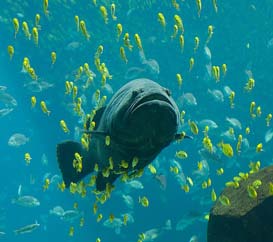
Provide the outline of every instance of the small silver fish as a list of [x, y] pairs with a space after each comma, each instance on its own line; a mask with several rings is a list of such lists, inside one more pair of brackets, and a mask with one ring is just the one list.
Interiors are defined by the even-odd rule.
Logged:
[[210, 49], [206, 46], [205, 45], [204, 50], [205, 57], [207, 61], [211, 61], [212, 56], [211, 53]]
[[121, 230], [121, 228], [123, 224], [122, 220], [119, 218], [115, 218], [111, 221], [112, 220], [108, 219], [106, 221], [105, 220], [103, 224], [105, 227], [114, 229], [116, 234], [120, 234]]
[[48, 159], [45, 153], [43, 153], [41, 157], [41, 161], [42, 165], [47, 166], [48, 164]]
[[145, 241], [153, 241], [158, 238], [161, 234], [161, 230], [157, 228], [155, 228], [153, 229], [147, 230], [144, 234]]
[[0, 86], [0, 91], [4, 91], [8, 88], [6, 86]]
[[3, 117], [7, 115], [14, 110], [12, 109], [14, 108], [2, 108], [4, 109], [0, 109], [0, 117]]
[[14, 134], [10, 137], [8, 141], [8, 145], [14, 147], [18, 147], [25, 144], [29, 141], [29, 138], [27, 137], [23, 134], [20, 133], [16, 133]]
[[59, 217], [63, 216], [65, 212], [63, 208], [60, 206], [55, 206], [54, 208], [50, 209], [49, 213], [55, 215]]
[[242, 129], [242, 127], [241, 123], [238, 119], [234, 118], [232, 118], [226, 117], [226, 121], [231, 125], [236, 128], [241, 129]]
[[131, 188], [138, 189], [143, 189], [144, 187], [142, 183], [140, 181], [136, 180], [132, 180], [128, 182], [127, 181], [126, 185]]
[[83, 214], [83, 213], [77, 210], [68, 210], [66, 211], [65, 211], [61, 217], [61, 219], [67, 222], [72, 222], [77, 219], [81, 217]]
[[34, 224], [30, 224], [22, 227], [18, 229], [14, 230], [14, 232], [16, 235], [19, 234], [29, 233], [33, 231], [39, 227], [41, 225], [37, 223], [37, 220]]
[[207, 126], [211, 129], [215, 129], [219, 127], [218, 126], [213, 120], [208, 119], [204, 119], [202, 120], [198, 123], [198, 127], [199, 125], [202, 129], [206, 128], [204, 127]]
[[219, 102], [224, 102], [224, 96], [222, 92], [220, 90], [216, 89], [210, 90], [212, 89], [208, 89], [208, 93], [213, 97], [214, 101]]
[[197, 101], [195, 96], [191, 93], [184, 93], [181, 98], [182, 98], [183, 103], [189, 106], [195, 106], [197, 105]]
[[134, 205], [134, 201], [133, 198], [129, 195], [122, 194], [123, 201], [124, 201], [128, 208], [133, 209]]
[[17, 106], [17, 102], [15, 98], [9, 94], [3, 91], [1, 91], [0, 94], [0, 103], [2, 103], [7, 107], [12, 108]]
[[270, 129], [266, 132], [265, 137], [265, 141], [267, 144], [270, 140], [271, 142], [271, 140], [273, 137], [273, 133], [272, 129]]
[[54, 84], [46, 82], [47, 81], [32, 81], [24, 83], [24, 87], [29, 91], [37, 93], [41, 92], [48, 89], [49, 88], [53, 87], [54, 85]]
[[20, 196], [14, 199], [12, 199], [12, 203], [15, 204], [25, 207], [36, 207], [40, 205], [40, 203], [38, 199], [32, 196], [24, 195], [26, 196]]
[[231, 93], [233, 90], [228, 86], [224, 86], [223, 91], [224, 89], [224, 94], [228, 97]]
[[191, 237], [189, 242], [198, 242], [198, 237], [195, 235]]

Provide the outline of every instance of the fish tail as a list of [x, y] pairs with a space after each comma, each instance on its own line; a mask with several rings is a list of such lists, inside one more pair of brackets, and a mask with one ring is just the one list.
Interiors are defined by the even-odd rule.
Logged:
[[[62, 174], [63, 180], [67, 188], [68, 187], [70, 186], [71, 182], [75, 183], [79, 181], [88, 174], [92, 172], [92, 161], [88, 152], [85, 151], [80, 143], [72, 141], [67, 141], [57, 145], [57, 158], [59, 166], [60, 169]], [[77, 171], [73, 165], [73, 161], [75, 158], [75, 153], [79, 153], [82, 158], [82, 168], [81, 172]]]

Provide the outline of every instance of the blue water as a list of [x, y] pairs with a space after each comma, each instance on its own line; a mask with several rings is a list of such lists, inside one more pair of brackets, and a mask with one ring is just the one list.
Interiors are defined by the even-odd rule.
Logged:
[[[272, 126], [266, 127], [265, 117], [272, 111], [271, 101], [273, 97], [271, 91], [273, 84], [272, 74], [273, 34], [272, 29], [273, 19], [272, 14], [273, 4], [270, 0], [258, 1], [224, 1], [218, 0], [218, 13], [213, 10], [212, 1], [203, 1], [199, 18], [195, 1], [177, 1], [181, 7], [177, 11], [169, 1], [154, 0], [150, 6], [146, 5], [149, 1], [97, 1], [97, 7], [90, 1], [57, 1], [49, 0], [48, 17], [43, 13], [43, 1], [21, 1], [16, 3], [6, 0], [0, 2], [0, 85], [8, 87], [5, 92], [16, 98], [17, 104], [11, 113], [0, 118], [1, 137], [0, 142], [1, 151], [0, 230], [6, 234], [0, 235], [0, 240], [9, 241], [95, 241], [98, 237], [103, 241], [137, 241], [139, 234], [155, 228], [159, 232], [154, 241], [188, 241], [195, 234], [201, 242], [206, 241], [206, 233], [207, 221], [203, 218], [210, 210], [213, 204], [210, 199], [211, 188], [201, 189], [201, 183], [194, 179], [198, 161], [205, 159], [198, 153], [202, 148], [203, 131], [199, 126], [199, 134], [192, 140], [184, 140], [181, 144], [174, 143], [162, 151], [154, 164], [158, 174], [162, 173], [167, 179], [167, 190], [162, 190], [157, 180], [150, 174], [148, 169], [140, 180], [145, 189], [126, 191], [125, 184], [118, 181], [111, 198], [98, 209], [103, 215], [102, 221], [97, 223], [92, 211], [94, 196], [89, 191], [85, 198], [71, 194], [67, 189], [64, 193], [57, 189], [57, 184], [50, 184], [49, 189], [43, 192], [45, 176], [61, 175], [56, 158], [56, 144], [64, 140], [74, 139], [74, 127], [82, 128], [81, 120], [73, 111], [71, 96], [65, 95], [65, 80], [74, 81], [78, 67], [87, 62], [96, 76], [92, 85], [86, 91], [82, 88], [84, 81], [74, 82], [79, 88], [78, 96], [85, 95], [87, 101], [82, 106], [87, 114], [92, 108], [92, 96], [96, 89], [100, 88], [101, 75], [96, 69], [93, 58], [98, 46], [103, 44], [104, 50], [100, 60], [106, 64], [113, 78], [107, 82], [115, 92], [130, 79], [125, 77], [131, 67], [137, 67], [130, 78], [144, 77], [152, 79], [170, 90], [180, 109], [186, 111], [185, 124], [180, 126], [180, 131], [185, 131], [191, 135], [187, 122], [190, 118], [198, 124], [202, 119], [210, 119], [218, 123], [218, 128], [209, 130], [209, 135], [216, 149], [221, 161], [214, 161], [208, 157], [209, 173], [199, 179], [203, 181], [210, 177], [212, 181], [212, 185], [218, 196], [227, 182], [240, 171], [247, 172], [249, 162], [260, 160], [263, 167], [272, 163], [271, 142], [265, 143], [264, 135]], [[69, 224], [48, 211], [58, 204], [66, 210], [73, 209], [74, 202], [78, 203], [79, 208], [84, 214], [85, 223], [83, 227], [79, 227], [79, 219]], [[113, 230], [102, 225], [112, 212], [116, 217], [129, 211], [134, 218], [134, 222], [122, 227], [119, 235]], [[29, 88], [29, 83], [34, 82], [29, 75], [21, 72], [23, 57], [29, 57], [31, 65], [37, 74], [39, 83], [43, 81], [54, 85], [46, 89], [36, 91]], [[175, 158], [183, 168], [179, 172], [193, 178], [194, 184], [189, 193], [184, 192], [175, 175], [168, 170]], [[146, 58], [156, 60], [160, 68], [160, 72], [156, 74], [150, 71], [141, 62], [139, 52], [133, 37], [136, 32], [140, 35]], [[41, 14], [38, 46], [31, 40], [26, 39], [21, 27], [22, 21], [27, 21], [30, 31], [34, 25], [35, 13]], [[22, 185], [22, 195], [34, 195], [41, 203], [39, 207], [27, 208], [11, 203], [12, 198], [16, 198], [19, 185]], [[223, 102], [216, 102], [208, 92], [208, 88], [223, 90], [224, 86], [229, 86], [235, 93], [234, 108], [230, 108], [229, 98], [226, 94]], [[173, 34], [174, 14], [178, 14], [183, 19], [185, 44], [183, 53], [181, 53], [178, 38], [180, 31], [174, 40], [169, 37]], [[207, 73], [206, 66], [213, 65], [220, 65], [227, 63], [227, 73], [218, 83]], [[242, 123], [242, 129], [234, 127], [236, 140], [230, 140], [220, 135], [232, 126], [226, 121], [226, 117], [234, 117]], [[119, 55], [119, 49], [123, 44], [123, 34], [129, 32], [134, 51], [130, 52], [125, 46], [128, 64], [124, 63]], [[21, 133], [29, 138], [29, 142], [18, 147], [8, 146], [8, 139], [15, 133]], [[84, 20], [91, 38], [88, 42], [81, 32], [77, 32], [74, 18], [75, 14]], [[223, 156], [217, 144], [223, 140], [232, 145], [235, 155], [231, 158]], [[15, 235], [13, 231], [36, 221], [41, 225], [31, 233]], [[263, 108], [261, 117], [251, 118], [249, 112], [250, 101], [254, 101]], [[239, 154], [236, 153], [237, 138], [240, 133], [248, 140], [250, 145]], [[208, 25], [212, 25], [214, 29], [212, 38], [207, 45], [211, 52], [211, 59], [204, 53]], [[130, 194], [134, 200], [134, 209], [129, 209], [121, 198], [121, 194]], [[184, 93], [191, 93], [196, 97], [197, 105], [188, 105], [183, 97]], [[255, 79], [255, 87], [250, 93], [243, 90], [250, 76]], [[105, 24], [99, 10], [100, 5], [107, 6], [109, 23]], [[182, 230], [176, 230], [176, 224], [183, 218], [192, 222]], [[177, 150], [185, 150], [188, 154], [188, 158], [182, 161], [174, 157]], [[147, 209], [138, 204], [138, 197], [146, 195], [150, 203]], [[157, 13], [162, 11], [166, 20], [166, 31], [157, 20]], [[14, 39], [13, 17], [19, 18], [20, 26], [19, 32]], [[40, 110], [40, 100], [45, 101], [51, 113], [49, 117]], [[64, 119], [71, 132], [66, 135], [59, 126], [60, 119]], [[117, 21], [112, 20], [110, 12], [110, 4], [115, 2]], [[122, 23], [123, 33], [117, 42], [116, 23]], [[11, 61], [7, 52], [7, 45], [13, 45], [15, 50]], [[182, 88], [178, 88], [176, 73], [181, 73], [183, 80]], [[194, 54], [194, 36], [199, 36], [200, 42], [199, 47]], [[23, 156], [27, 152], [31, 153], [31, 163], [27, 166]], [[263, 142], [263, 153], [255, 153], [256, 144]], [[57, 54], [56, 64], [52, 65], [50, 54], [54, 50]], [[37, 99], [36, 108], [31, 108], [30, 97], [34, 95]], [[194, 68], [189, 72], [189, 60], [193, 56], [195, 60]], [[222, 166], [226, 172], [221, 176], [217, 176], [215, 171]], [[172, 229], [168, 230], [163, 229], [167, 220], [171, 221]], [[0, 109], [6, 108], [10, 104], [0, 101]], [[40, 161], [44, 153], [49, 164], [44, 164]], [[67, 235], [71, 226], [75, 229], [74, 236]], [[245, 129], [248, 125], [251, 131], [249, 135], [245, 135]], [[112, 94], [107, 92], [109, 101]]]

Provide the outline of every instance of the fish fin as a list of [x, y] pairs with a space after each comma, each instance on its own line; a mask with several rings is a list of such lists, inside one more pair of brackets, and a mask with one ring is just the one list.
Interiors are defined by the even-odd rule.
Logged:
[[[79, 181], [88, 174], [92, 172], [92, 162], [88, 154], [82, 147], [80, 143], [72, 141], [67, 141], [57, 145], [57, 158], [59, 166], [60, 169], [62, 174], [63, 180], [67, 188], [68, 187], [69, 187], [71, 182], [75, 182], [75, 183]], [[82, 158], [82, 170], [81, 172], [77, 172], [75, 168], [73, 166], [73, 161], [75, 158], [75, 152], [79, 153]]]
[[18, 193], [18, 197], [21, 196], [22, 192], [22, 185], [20, 184], [18, 188], [17, 195]]
[[118, 174], [111, 174], [107, 177], [104, 177], [101, 171], [99, 172], [98, 172], [96, 180], [96, 190], [100, 191], [104, 191], [106, 188], [106, 184], [108, 183], [112, 185], [113, 183], [119, 176]]
[[174, 140], [179, 141], [180, 141], [186, 138], [189, 139], [193, 139], [193, 137], [191, 136], [186, 135], [186, 133], [184, 132], [180, 132], [182, 133], [175, 134]]
[[84, 131], [86, 130], [82, 131], [87, 134], [90, 134], [94, 135], [99, 138], [100, 137], [104, 138], [108, 135], [110, 135], [108, 133], [101, 131], [93, 131], [95, 130], [89, 131]]
[[96, 124], [94, 130], [96, 130], [99, 125], [99, 123], [106, 107], [103, 107], [99, 108], [97, 111], [96, 109], [96, 113], [92, 121], [94, 121]]

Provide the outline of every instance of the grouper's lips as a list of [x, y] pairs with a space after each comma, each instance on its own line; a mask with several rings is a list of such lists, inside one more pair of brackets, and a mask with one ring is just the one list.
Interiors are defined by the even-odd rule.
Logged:
[[138, 101], [131, 112], [131, 116], [132, 115], [140, 109], [145, 107], [154, 105], [158, 105], [162, 107], [166, 106], [172, 109], [173, 109], [173, 107], [169, 99], [164, 96], [160, 95], [161, 96], [156, 97], [156, 95], [152, 95], [145, 97]]
[[152, 105], [156, 103], [163, 106], [168, 106], [173, 109], [173, 106], [170, 100], [166, 95], [159, 92], [155, 92], [157, 93], [152, 93], [148, 95], [146, 95], [140, 98], [135, 100], [130, 106], [127, 111], [124, 117], [124, 118], [128, 120], [136, 111], [137, 110], [147, 105]]

